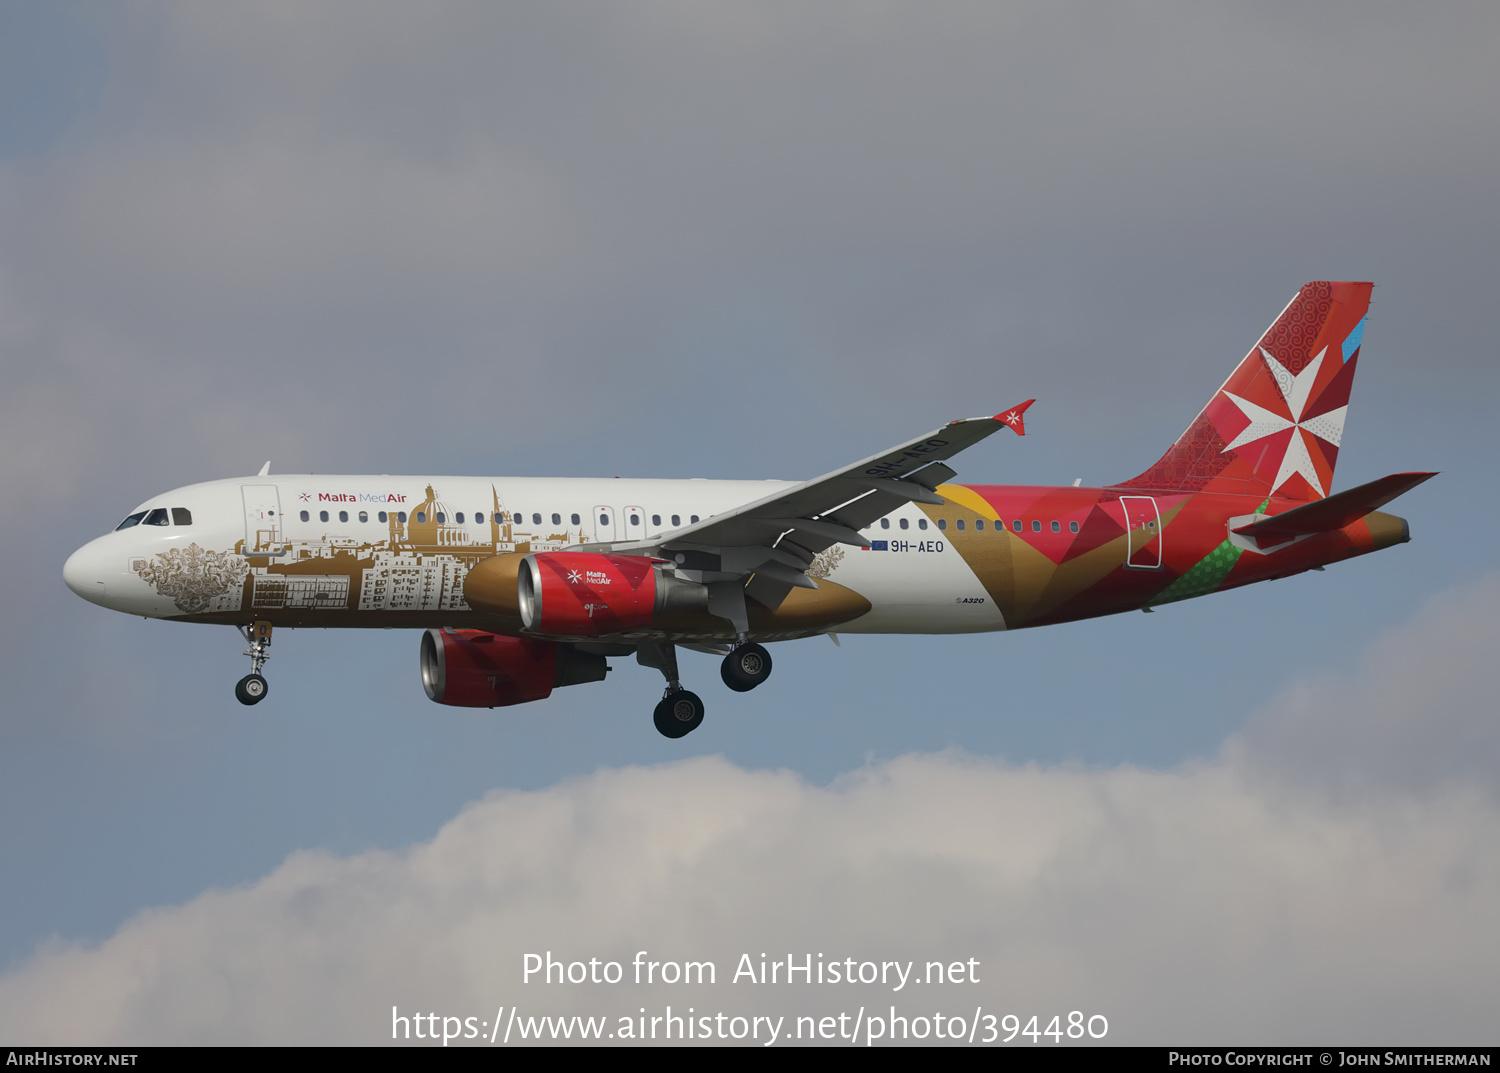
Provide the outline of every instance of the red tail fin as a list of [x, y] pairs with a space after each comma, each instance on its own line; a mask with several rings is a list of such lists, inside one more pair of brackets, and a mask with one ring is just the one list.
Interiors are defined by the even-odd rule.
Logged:
[[1211, 490], [1312, 500], [1326, 497], [1330, 489], [1371, 292], [1371, 282], [1324, 282], [1306, 283], [1212, 399], [1156, 465], [1123, 486], [1173, 491]]

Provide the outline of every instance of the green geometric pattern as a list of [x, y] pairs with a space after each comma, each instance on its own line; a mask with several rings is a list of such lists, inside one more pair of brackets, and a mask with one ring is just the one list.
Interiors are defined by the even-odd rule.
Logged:
[[[1173, 581], [1159, 594], [1151, 599], [1146, 607], [1197, 597], [1215, 591], [1237, 562], [1243, 551], [1227, 539], [1201, 560]], [[1269, 502], [1267, 498], [1255, 512], [1262, 514]]]

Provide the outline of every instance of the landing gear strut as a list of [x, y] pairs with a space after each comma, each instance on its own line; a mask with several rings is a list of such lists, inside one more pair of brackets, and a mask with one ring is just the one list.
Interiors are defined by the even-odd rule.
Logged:
[[725, 684], [731, 689], [740, 692], [746, 692], [766, 681], [772, 670], [771, 654], [762, 646], [754, 643], [743, 643], [726, 656], [721, 666], [721, 675]]
[[667, 685], [663, 698], [656, 706], [653, 718], [656, 729], [664, 736], [675, 739], [685, 736], [702, 723], [705, 710], [701, 699], [695, 694], [683, 688], [679, 679], [675, 648], [673, 644], [644, 644], [637, 649], [637, 661], [643, 665], [658, 668], [666, 679]]
[[272, 630], [271, 623], [259, 619], [250, 627], [238, 627], [249, 645], [244, 654], [250, 656], [252, 661], [252, 672], [237, 682], [234, 690], [236, 699], [245, 705], [255, 705], [268, 694], [268, 682], [260, 672], [269, 658]]

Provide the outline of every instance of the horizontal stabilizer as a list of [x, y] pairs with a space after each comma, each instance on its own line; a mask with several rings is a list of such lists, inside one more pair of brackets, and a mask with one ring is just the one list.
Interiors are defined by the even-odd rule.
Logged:
[[1341, 529], [1368, 514], [1434, 476], [1434, 471], [1394, 474], [1273, 516], [1235, 528], [1234, 533], [1259, 539], [1293, 537]]

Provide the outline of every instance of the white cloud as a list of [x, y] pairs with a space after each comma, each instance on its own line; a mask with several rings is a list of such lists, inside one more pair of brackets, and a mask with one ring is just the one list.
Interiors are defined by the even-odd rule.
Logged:
[[[1166, 771], [1022, 767], [952, 754], [899, 757], [818, 788], [787, 772], [748, 771], [717, 758], [601, 772], [536, 792], [497, 791], [463, 811], [430, 841], [399, 853], [298, 853], [250, 889], [210, 892], [181, 907], [146, 911], [97, 948], [54, 944], [0, 983], [0, 1036], [34, 1043], [380, 1042], [389, 1037], [391, 1008], [489, 1020], [498, 1005], [544, 1014], [634, 1015], [639, 1007], [770, 1016], [895, 1008], [902, 1014], [1095, 1012], [1109, 1017], [1111, 1042], [1493, 1043], [1493, 995], [1500, 982], [1500, 804], [1451, 727], [1488, 714], [1478, 709], [1434, 725], [1413, 696], [1462, 701], [1489, 673], [1483, 644], [1459, 649], [1440, 665], [1388, 655], [1430, 651], [1500, 608], [1500, 583], [1492, 577], [1383, 641], [1363, 671], [1285, 694], [1217, 759]], [[729, 980], [741, 954], [916, 962], [978, 959], [978, 985], [758, 986]], [[521, 984], [522, 955], [550, 950], [561, 960], [630, 961], [640, 949], [659, 960], [713, 960], [720, 974], [714, 987]], [[1335, 721], [1364, 740], [1357, 795], [1320, 765], [1290, 761], [1297, 736], [1321, 749], [1299, 715], [1318, 693], [1353, 701]], [[1386, 761], [1425, 726], [1430, 730], [1416, 780]]]

